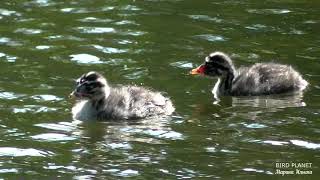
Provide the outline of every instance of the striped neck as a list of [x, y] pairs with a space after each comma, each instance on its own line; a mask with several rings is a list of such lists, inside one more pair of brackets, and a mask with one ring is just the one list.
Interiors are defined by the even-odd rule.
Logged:
[[230, 95], [232, 87], [232, 83], [234, 78], [234, 76], [233, 72], [230, 72], [224, 76], [220, 77], [219, 78], [214, 88], [214, 91], [216, 91], [216, 94], [223, 95]]
[[105, 86], [103, 89], [103, 93], [102, 93], [99, 95], [92, 99], [91, 100], [92, 105], [94, 109], [98, 110], [102, 108], [106, 102], [106, 99], [109, 97], [111, 89], [109, 86]]

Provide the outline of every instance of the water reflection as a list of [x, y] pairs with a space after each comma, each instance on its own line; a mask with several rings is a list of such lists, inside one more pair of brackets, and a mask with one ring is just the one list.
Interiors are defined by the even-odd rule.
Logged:
[[[222, 100], [226, 102], [218, 102], [223, 104], [223, 106], [230, 105], [223, 110], [232, 114], [231, 118], [232, 117], [241, 117], [252, 120], [256, 120], [263, 116], [267, 112], [277, 112], [282, 111], [286, 108], [302, 107], [307, 106], [303, 99], [303, 92], [296, 92], [298, 93], [280, 94], [276, 95], [260, 96], [235, 97], [226, 98], [225, 96]], [[264, 128], [265, 126], [261, 124], [250, 124], [245, 126], [252, 128]]]
[[[82, 121], [62, 122], [55, 124], [42, 123], [35, 126], [47, 129], [47, 131], [54, 131], [57, 133], [45, 133], [33, 136], [33, 139], [45, 142], [58, 143], [70, 143], [70, 140], [79, 142], [77, 146], [73, 146], [72, 153], [72, 161], [79, 163], [85, 162], [86, 166], [81, 167], [70, 165], [61, 165], [54, 163], [43, 168], [54, 170], [58, 169], [66, 172], [70, 171], [79, 172], [84, 172], [88, 175], [96, 174], [102, 170], [103, 174], [122, 177], [129, 177], [141, 175], [140, 169], [135, 167], [129, 167], [125, 164], [139, 164], [143, 163], [154, 164], [159, 164], [162, 160], [166, 159], [167, 154], [166, 150], [162, 148], [158, 149], [148, 148], [154, 145], [163, 145], [167, 144], [168, 140], [183, 140], [185, 136], [171, 129], [169, 122], [173, 119], [163, 118], [154, 118], [146, 120], [126, 122], [128, 121], [108, 122], [80, 122]], [[142, 150], [137, 152], [137, 148]]]
[[232, 106], [237, 107], [254, 107], [267, 108], [270, 110], [275, 109], [279, 109], [291, 107], [301, 107], [306, 106], [306, 104], [303, 100], [303, 92], [299, 92], [292, 94], [293, 93], [287, 94], [270, 95], [266, 96], [259, 96], [239, 97], [232, 97]]
[[[185, 137], [180, 133], [172, 130], [168, 124], [171, 119], [158, 117], [160, 118], [151, 118], [143, 120], [138, 121], [126, 122], [106, 122], [102, 124], [90, 123], [82, 124], [87, 127], [85, 129], [81, 129], [75, 132], [74, 133], [80, 136], [91, 137], [95, 139], [105, 139], [105, 142], [110, 142], [105, 145], [110, 148], [121, 147], [130, 147], [130, 142], [133, 141], [133, 142], [140, 141], [138, 142], [156, 143], [157, 144], [166, 139], [171, 140], [181, 140]], [[118, 144], [122, 141], [123, 143]]]

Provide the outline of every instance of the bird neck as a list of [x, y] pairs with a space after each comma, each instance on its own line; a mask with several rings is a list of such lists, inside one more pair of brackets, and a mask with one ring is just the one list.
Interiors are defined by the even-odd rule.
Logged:
[[102, 98], [98, 99], [91, 100], [92, 106], [96, 111], [100, 110], [103, 106], [105, 103], [105, 97], [100, 97]]
[[219, 78], [214, 88], [216, 92], [216, 94], [227, 95], [229, 95], [231, 91], [232, 87], [232, 83], [235, 75], [234, 76], [234, 72], [229, 72], [225, 75], [220, 77]]
[[97, 110], [99, 110], [105, 103], [107, 98], [109, 97], [111, 88], [109, 86], [105, 86], [102, 90], [102, 93], [96, 96], [95, 98], [91, 99], [92, 106]]

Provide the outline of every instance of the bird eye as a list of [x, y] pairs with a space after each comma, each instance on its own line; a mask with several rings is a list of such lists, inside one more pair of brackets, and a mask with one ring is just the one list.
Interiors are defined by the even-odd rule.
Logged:
[[86, 82], [87, 80], [88, 79], [81, 78], [80, 80], [80, 84], [82, 84]]

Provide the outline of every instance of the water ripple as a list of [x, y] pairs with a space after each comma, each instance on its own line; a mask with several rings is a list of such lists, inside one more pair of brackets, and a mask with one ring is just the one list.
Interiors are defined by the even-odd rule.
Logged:
[[219, 35], [203, 34], [201, 35], [199, 35], [193, 36], [197, 38], [206, 40], [212, 42], [222, 41], [226, 41], [228, 39], [220, 35]]
[[97, 176], [91, 175], [77, 175], [72, 178], [75, 180], [86, 180], [97, 179], [95, 177]]
[[283, 141], [267, 140], [264, 140], [266, 141], [261, 141], [264, 143], [273, 145], [278, 146], [280, 146], [288, 144], [290, 143]]
[[304, 147], [308, 149], [320, 149], [320, 144], [318, 144], [310, 142], [299, 140], [290, 140], [291, 143], [298, 146]]
[[76, 129], [76, 124], [71, 123], [67, 122], [59, 122], [58, 124], [50, 123], [45, 123], [35, 124], [34, 126], [40, 127], [53, 130], [68, 132], [70, 132]]
[[247, 9], [247, 12], [257, 14], [286, 14], [291, 12], [290, 10], [286, 9]]
[[23, 28], [19, 28], [13, 32], [18, 33], [22, 33], [27, 35], [38, 34], [42, 33], [44, 31], [40, 29], [35, 29]]
[[137, 22], [127, 20], [123, 20], [121, 21], [116, 22], [113, 24], [118, 25], [130, 25], [128, 24], [135, 25], [140, 25], [136, 23]]
[[124, 170], [116, 174], [123, 177], [130, 177], [139, 175], [139, 171], [134, 170], [130, 169], [126, 169], [128, 170]]
[[128, 58], [129, 59], [107, 59], [109, 60], [105, 62], [108, 64], [113, 65], [126, 65], [134, 63], [135, 63], [137, 62], [133, 60]]
[[60, 98], [56, 96], [52, 95], [35, 95], [30, 97], [33, 99], [43, 101], [59, 101], [63, 99], [64, 98]]
[[248, 172], [255, 172], [260, 173], [273, 174], [272, 172], [268, 171], [261, 170], [253, 168], [244, 168], [241, 170]]
[[289, 32], [281, 33], [284, 34], [288, 34], [301, 35], [306, 34], [304, 31], [293, 28], [291, 28]]
[[252, 123], [250, 124], [242, 123], [244, 126], [251, 129], [256, 129], [265, 128], [268, 126], [258, 123]]
[[302, 58], [310, 60], [316, 60], [319, 58], [315, 57], [306, 55], [301, 55], [297, 54], [296, 57], [301, 58]]
[[105, 6], [101, 8], [101, 11], [106, 12], [106, 11], [110, 11], [115, 9], [115, 7], [113, 6], [107, 5], [109, 6]]
[[254, 24], [250, 26], [246, 26], [245, 28], [253, 30], [272, 30], [272, 27], [269, 27], [265, 25], [261, 24]]
[[8, 55], [4, 53], [0, 52], [0, 58], [2, 58], [6, 59], [7, 62], [15, 62], [17, 58], [18, 57]]
[[173, 131], [168, 131], [160, 129], [147, 129], [149, 130], [145, 130], [143, 133], [151, 136], [158, 137], [166, 139], [176, 140], [180, 140], [184, 139], [183, 135], [180, 133]]
[[33, 137], [33, 139], [45, 142], [60, 141], [68, 141], [76, 139], [75, 137], [69, 136], [64, 134], [54, 133], [44, 133], [42, 134], [31, 136], [32, 139]]
[[6, 37], [1, 37], [0, 40], [0, 45], [5, 44], [3, 45], [12, 46], [22, 46], [22, 43], [18, 42]]
[[80, 19], [77, 21], [84, 22], [93, 22], [106, 23], [114, 21], [111, 19], [106, 19], [108, 18], [102, 19], [94, 17], [85, 17], [87, 18]]
[[[9, 10], [5, 9], [0, 9], [0, 15], [4, 16], [11, 16], [12, 15], [21, 16], [21, 14], [16, 12], [16, 11]], [[1, 20], [1, 16], [0, 17]]]
[[99, 9], [90, 9], [87, 7], [76, 7], [78, 8], [70, 7], [66, 7], [68, 8], [64, 8], [60, 9], [61, 12], [66, 13], [76, 14], [87, 13], [99, 12], [101, 10]]
[[59, 10], [62, 12], [65, 13], [86, 13], [91, 12], [85, 8], [63, 8]]
[[52, 2], [52, 0], [34, 0], [33, 3], [41, 7], [43, 7], [52, 6], [56, 4], [56, 2]]
[[235, 153], [239, 153], [239, 151], [230, 150], [228, 149], [221, 149], [220, 151], [224, 153], [230, 153], [234, 154]]
[[36, 49], [41, 50], [45, 50], [50, 48], [52, 46], [43, 45], [39, 45], [35, 47]]
[[113, 149], [132, 149], [132, 146], [126, 142], [122, 142], [124, 143], [110, 143], [105, 146], [112, 148]]
[[116, 32], [114, 28], [108, 27], [78, 27], [77, 29], [82, 33], [94, 34], [109, 33], [114, 33]]
[[194, 67], [193, 63], [186, 61], [178, 61], [176, 62], [170, 63], [170, 65], [176, 67], [184, 69], [189, 69]]
[[38, 150], [33, 148], [24, 149], [11, 147], [0, 147], [0, 157], [3, 156], [11, 156], [15, 157], [26, 156], [38, 156], [43, 157], [50, 156], [54, 154], [53, 152], [47, 151], [48, 152]]
[[125, 32], [121, 32], [118, 34], [124, 35], [137, 36], [141, 36], [147, 34], [147, 32], [141, 31], [135, 31], [129, 30]]
[[213, 153], [217, 152], [217, 149], [214, 147], [208, 147], [206, 148], [205, 148], [207, 152]]
[[7, 56], [6, 55], [6, 54], [0, 52], [0, 58], [3, 57]]
[[11, 100], [12, 99], [16, 99], [22, 96], [23, 95], [19, 95], [12, 92], [0, 92], [0, 99], [7, 99]]
[[13, 168], [9, 169], [0, 169], [0, 174], [3, 173], [18, 173], [18, 170]]
[[139, 79], [146, 76], [147, 74], [148, 76], [148, 71], [149, 73], [148, 69], [144, 68], [126, 68], [125, 71], [126, 69], [126, 74], [123, 76], [127, 79]]
[[24, 106], [20, 108], [21, 107], [14, 107], [13, 109], [13, 113], [44, 113], [57, 111], [57, 108], [52, 108], [44, 106], [34, 105], [24, 105]]
[[77, 167], [71, 165], [69, 166], [64, 166], [54, 165], [50, 163], [47, 167], [44, 167], [44, 169], [49, 169], [53, 170], [60, 169], [65, 169], [73, 171], [77, 170]]
[[119, 9], [124, 10], [134, 11], [138, 11], [143, 10], [138, 7], [134, 5], [125, 5], [127, 6], [123, 6]]
[[5, 44], [11, 41], [10, 38], [5, 37], [1, 37], [0, 40], [0, 44]]
[[98, 45], [93, 45], [94, 48], [98, 49], [98, 50], [103, 52], [107, 54], [117, 54], [127, 52], [127, 50], [124, 50], [116, 48], [109, 47], [105, 47]]
[[216, 17], [212, 17], [205, 15], [188, 15], [188, 17], [195, 20], [210, 21], [218, 23], [221, 23], [223, 20]]
[[89, 64], [100, 64], [104, 62], [100, 60], [101, 59], [93, 55], [87, 54], [73, 54], [75, 55], [70, 55], [71, 59], [71, 61], [74, 61], [78, 63]]

